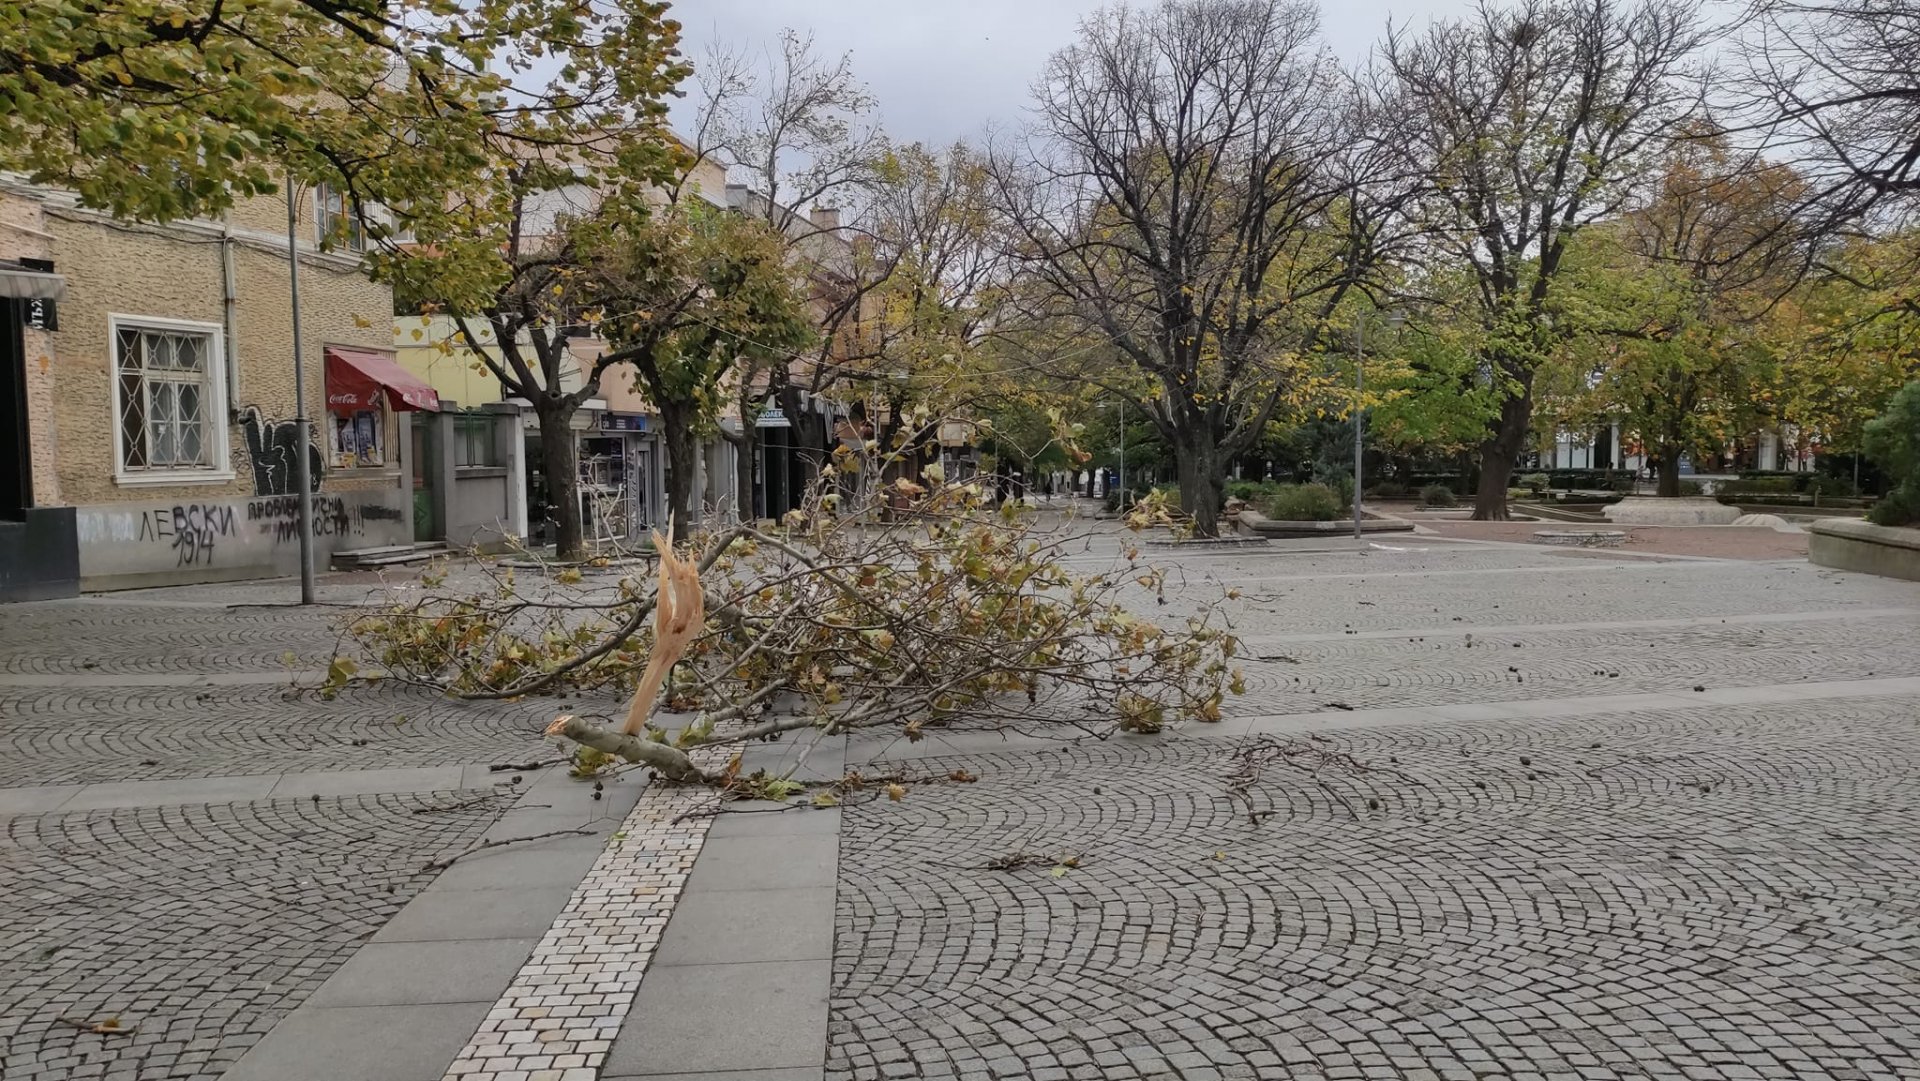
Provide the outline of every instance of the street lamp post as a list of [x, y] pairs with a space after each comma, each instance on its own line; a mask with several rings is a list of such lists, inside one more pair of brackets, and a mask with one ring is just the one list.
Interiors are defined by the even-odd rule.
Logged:
[[1127, 491], [1125, 471], [1126, 467], [1125, 422], [1125, 400], [1116, 400], [1118, 427], [1118, 464], [1119, 484], [1122, 505]]
[[290, 172], [285, 183], [288, 220], [288, 246], [295, 402], [295, 482], [297, 486], [297, 522], [302, 606], [316, 603], [312, 546], [312, 482], [310, 460], [310, 434], [306, 406], [300, 308], [297, 230], [298, 215], [294, 181]]
[[1356, 315], [1356, 397], [1354, 407], [1354, 484], [1352, 500], [1353, 522], [1353, 536], [1357, 543], [1362, 539], [1364, 409], [1364, 311]]

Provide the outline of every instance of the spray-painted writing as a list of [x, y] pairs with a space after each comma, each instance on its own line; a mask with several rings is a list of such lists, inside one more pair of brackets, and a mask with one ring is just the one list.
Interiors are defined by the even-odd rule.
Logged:
[[168, 543], [175, 555], [178, 567], [213, 563], [218, 540], [235, 535], [236, 517], [232, 506], [220, 504], [187, 504], [142, 511], [139, 517], [139, 540]]

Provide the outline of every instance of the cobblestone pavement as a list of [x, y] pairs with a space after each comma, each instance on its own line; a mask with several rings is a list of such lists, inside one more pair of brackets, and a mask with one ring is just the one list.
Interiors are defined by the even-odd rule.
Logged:
[[[0, 1068], [9, 1081], [216, 1079], [433, 877], [422, 866], [464, 847], [492, 822], [504, 800], [464, 806], [475, 794], [440, 793], [86, 811], [0, 818]], [[92, 1034], [77, 1026], [117, 1017], [128, 1034]]]
[[[1440, 1079], [1919, 1077], [1920, 949], [1913, 945], [1920, 698], [1793, 699], [1794, 683], [1920, 675], [1920, 587], [1780, 562], [1628, 558], [1395, 537], [1358, 551], [1307, 545], [1214, 553], [1141, 551], [1174, 570], [1164, 598], [1137, 594], [1143, 612], [1176, 620], [1229, 588], [1250, 686], [1221, 726], [1167, 737], [930, 760], [981, 776], [974, 786], [917, 786], [905, 802], [848, 807], [842, 836], [827, 1074], [840, 1079], [1232, 1077]], [[0, 814], [0, 1078], [215, 1079], [429, 881], [423, 865], [472, 843], [508, 804], [476, 792], [383, 794]], [[276, 583], [169, 590], [11, 608], [0, 614], [0, 791], [28, 785], [165, 781], [518, 761], [552, 756], [537, 734], [553, 702], [460, 705], [391, 684], [324, 703], [285, 692], [334, 654], [339, 612], [226, 605], [284, 600], [292, 587]], [[1237, 722], [1268, 714], [1513, 702], [1511, 720], [1329, 730], [1317, 744], [1384, 767], [1361, 777], [1270, 769], [1243, 801], [1229, 798]], [[1777, 687], [1780, 701], [1543, 718], [1527, 716], [1528, 699]], [[1074, 562], [1099, 569], [1130, 544], [1101, 527]], [[102, 1036], [72, 1026], [112, 1016], [137, 1030]], [[325, 590], [337, 602], [366, 595], [367, 582], [340, 581]], [[1041, 861], [1000, 872], [985, 865], [1018, 849]], [[1056, 877], [1049, 861], [1071, 850], [1083, 859]]]
[[[1259, 552], [1179, 559], [1184, 585], [1159, 612], [1182, 615], [1205, 585], [1243, 590], [1237, 622], [1251, 644], [1250, 693], [1221, 725], [1163, 737], [915, 760], [933, 776], [964, 768], [977, 784], [917, 786], [904, 802], [864, 804], [844, 811], [827, 1075], [832, 1081], [917, 1078], [1001, 1079], [1264, 1078], [1559, 1081], [1915, 1078], [1920, 1064], [1920, 697], [1795, 700], [1791, 683], [1920, 674], [1920, 587], [1793, 564], [1580, 558], [1404, 539], [1392, 550]], [[1239, 717], [1339, 707], [1513, 702], [1698, 687], [1775, 687], [1759, 704], [1542, 717], [1334, 730], [1299, 738], [1305, 746], [1371, 764], [1362, 775], [1328, 764], [1315, 776], [1271, 764], [1242, 799], [1231, 793]]]
[[[513, 802], [471, 791], [181, 803], [0, 816], [0, 1076], [7, 1081], [215, 1079], [307, 997], [436, 875], [423, 866], [467, 847]], [[0, 791], [23, 786], [155, 781], [524, 761], [555, 756], [539, 735], [541, 703], [463, 705], [399, 686], [349, 691], [333, 702], [288, 693], [296, 679], [309, 682], [335, 652], [340, 609], [228, 608], [235, 600], [286, 599], [287, 587], [214, 586], [5, 607], [0, 613]], [[80, 1026], [118, 1017], [126, 1033], [94, 1034]]]
[[[982, 778], [975, 786], [917, 789], [906, 802], [850, 810], [843, 836], [830, 1078], [1449, 1078], [1911, 1078], [1920, 1075], [1920, 891], [1913, 873], [1920, 862], [1920, 736], [1914, 701], [1858, 701], [1825, 710], [1750, 707], [1485, 726], [1438, 726], [1339, 734], [1323, 746], [1400, 772], [1310, 777], [1270, 768], [1243, 805], [1225, 790], [1238, 740], [1190, 739], [924, 761], [936, 773], [962, 767]], [[1034, 866], [995, 872], [986, 865], [1017, 850], [1041, 857]], [[1049, 866], [1070, 851], [1081, 864], [1056, 878]]]

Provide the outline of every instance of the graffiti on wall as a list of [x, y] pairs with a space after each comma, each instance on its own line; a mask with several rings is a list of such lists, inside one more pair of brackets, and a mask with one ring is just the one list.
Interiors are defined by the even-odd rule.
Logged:
[[[297, 542], [300, 536], [299, 496], [290, 494], [257, 498], [241, 502], [184, 503], [124, 510], [84, 508], [76, 523], [83, 552], [119, 553], [106, 559], [135, 565], [133, 569], [157, 569], [155, 556], [176, 568], [253, 565], [271, 562], [274, 548]], [[376, 537], [392, 537], [404, 519], [401, 509], [369, 500], [350, 502], [338, 495], [312, 496], [312, 536], [319, 542], [358, 537], [372, 532]]]
[[[290, 495], [297, 492], [297, 461], [300, 427], [296, 420], [269, 421], [265, 419], [257, 406], [246, 406], [238, 411], [253, 471], [255, 494], [262, 496]], [[324, 462], [320, 449], [310, 437], [308, 443], [310, 490], [319, 491]]]
[[166, 544], [174, 554], [177, 566], [211, 565], [219, 540], [235, 535], [236, 519], [233, 506], [222, 504], [183, 504], [140, 512], [138, 539], [144, 542]]
[[[364, 502], [350, 506], [341, 496], [317, 495], [312, 497], [312, 535], [317, 538], [358, 536], [365, 533], [370, 523], [403, 521], [401, 511], [385, 504]], [[297, 494], [250, 500], [247, 505], [247, 521], [255, 527], [258, 534], [277, 543], [297, 540], [299, 535], [299, 499]]]

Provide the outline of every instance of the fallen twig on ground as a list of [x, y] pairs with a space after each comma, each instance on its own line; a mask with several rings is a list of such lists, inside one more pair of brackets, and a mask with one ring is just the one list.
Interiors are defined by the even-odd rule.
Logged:
[[1257, 824], [1270, 813], [1255, 811], [1250, 792], [1262, 780], [1265, 768], [1273, 764], [1304, 774], [1318, 787], [1345, 807], [1356, 820], [1360, 818], [1359, 812], [1343, 793], [1321, 776], [1323, 770], [1330, 767], [1349, 776], [1379, 773], [1412, 783], [1418, 783], [1401, 771], [1385, 767], [1375, 767], [1344, 752], [1330, 750], [1314, 745], [1325, 737], [1312, 737], [1308, 740], [1277, 740], [1270, 737], [1259, 737], [1235, 753], [1239, 764], [1228, 776], [1228, 796], [1244, 802], [1251, 822]]
[[573, 828], [546, 832], [522, 837], [484, 841], [464, 851], [446, 859], [430, 862], [421, 868], [422, 873], [447, 869], [459, 860], [471, 855], [494, 848], [535, 840], [565, 835], [593, 835], [595, 831], [583, 828]]
[[136, 1024], [131, 1026], [121, 1027], [118, 1017], [110, 1017], [98, 1022], [83, 1021], [65, 1016], [57, 1016], [56, 1021], [92, 1034], [105, 1035], [130, 1035], [136, 1033], [140, 1027]]

